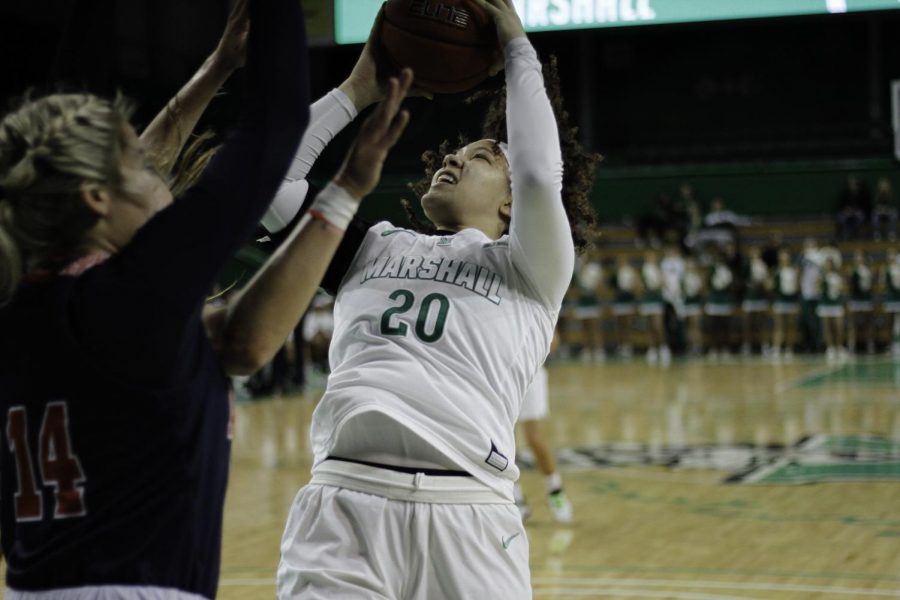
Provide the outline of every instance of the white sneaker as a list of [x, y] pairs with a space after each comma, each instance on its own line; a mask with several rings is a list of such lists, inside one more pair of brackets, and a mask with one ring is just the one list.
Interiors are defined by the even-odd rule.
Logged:
[[653, 365], [658, 362], [658, 356], [656, 348], [651, 348], [648, 349], [646, 356], [647, 363]]
[[565, 523], [571, 522], [573, 515], [573, 508], [571, 503], [565, 494], [561, 489], [548, 494], [548, 503], [552, 516], [556, 522]]

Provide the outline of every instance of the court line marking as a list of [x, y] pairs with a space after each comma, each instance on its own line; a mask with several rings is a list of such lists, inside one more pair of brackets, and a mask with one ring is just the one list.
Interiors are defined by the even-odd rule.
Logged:
[[[820, 572], [784, 571], [760, 569], [714, 568], [659, 567], [651, 568], [634, 565], [629, 565], [617, 567], [607, 567], [600, 565], [587, 565], [567, 564], [561, 569], [569, 573], [574, 571], [596, 573], [601, 571], [619, 573], [673, 573], [681, 575], [698, 576], [717, 576], [726, 577], [731, 576], [765, 578], [797, 578], [839, 580], [857, 580], [900, 583], [900, 577], [888, 575], [832, 572], [824, 573]], [[557, 575], [560, 570], [542, 565], [531, 570], [532, 574], [545, 573]]]
[[738, 596], [685, 592], [671, 592], [648, 590], [618, 589], [611, 588], [552, 588], [548, 589], [533, 589], [533, 596], [586, 596], [591, 597], [606, 596], [652, 598], [659, 598], [681, 600], [764, 600], [745, 596]]
[[[561, 466], [560, 468], [568, 474], [575, 475], [589, 474], [594, 475], [598, 474], [606, 479], [621, 479], [675, 483], [702, 486], [720, 486], [722, 477], [722, 471], [714, 469], [690, 470], [684, 470], [646, 473], [640, 472], [628, 472], [630, 468], [620, 467], [599, 467], [589, 468]], [[638, 466], [642, 468], [650, 467], [661, 470], [670, 468], [662, 465], [634, 465], [631, 469]], [[701, 478], [706, 477], [705, 473], [716, 473], [716, 479], [701, 480]]]
[[[564, 594], [570, 596], [620, 596], [647, 598], [666, 598], [678, 600], [763, 600], [742, 596], [738, 597], [694, 592], [674, 592], [650, 590], [619, 589], [611, 588], [585, 588], [565, 588], [533, 589], [534, 595], [557, 595]], [[244, 586], [275, 586], [275, 581], [270, 578], [243, 578], [239, 579], [222, 579], [219, 583], [219, 587]]]
[[806, 382], [813, 379], [823, 378], [843, 368], [846, 364], [831, 365], [814, 369], [777, 385], [775, 389], [776, 395], [780, 395], [792, 389], [801, 387]]
[[900, 590], [887, 590], [852, 588], [833, 586], [817, 586], [797, 584], [743, 582], [642, 579], [593, 578], [566, 578], [536, 577], [532, 579], [532, 584], [593, 585], [604, 585], [689, 588], [791, 592], [802, 592], [864, 596], [900, 597]]
[[[594, 578], [566, 578], [536, 577], [531, 580], [534, 587], [549, 584], [588, 586], [607, 585], [645, 587], [717, 589], [739, 591], [804, 592], [826, 594], [883, 597], [900, 597], [900, 590], [885, 590], [806, 585], [744, 582], [638, 579]], [[645, 590], [636, 590], [590, 587], [566, 588], [552, 588], [548, 589], [535, 587], [535, 595], [564, 594], [580, 596], [599, 595], [615, 595], [650, 598], [663, 597], [676, 598], [684, 600], [729, 600], [735, 597], [691, 592], [681, 592]], [[275, 580], [271, 578], [226, 578], [219, 581], [219, 587], [246, 586], [275, 586]], [[736, 600], [752, 600], [744, 595]]]

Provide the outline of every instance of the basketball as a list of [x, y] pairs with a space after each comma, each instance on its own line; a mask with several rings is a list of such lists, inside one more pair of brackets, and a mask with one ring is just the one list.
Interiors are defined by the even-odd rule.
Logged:
[[470, 0], [389, 0], [384, 5], [380, 36], [382, 57], [394, 71], [408, 66], [414, 70], [416, 86], [435, 93], [456, 93], [469, 90], [488, 77], [488, 71], [495, 58], [498, 45], [495, 24], [487, 13]]

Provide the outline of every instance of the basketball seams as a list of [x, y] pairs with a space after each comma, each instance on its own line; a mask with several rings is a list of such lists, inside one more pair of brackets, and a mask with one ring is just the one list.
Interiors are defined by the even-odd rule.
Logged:
[[[492, 20], [475, 4], [466, 0], [387, 0], [381, 13], [378, 37], [386, 62], [395, 67], [410, 67], [414, 71], [418, 87], [436, 93], [458, 93], [472, 89], [487, 78], [498, 47], [496, 30]], [[464, 27], [457, 13], [462, 9], [467, 13]]]

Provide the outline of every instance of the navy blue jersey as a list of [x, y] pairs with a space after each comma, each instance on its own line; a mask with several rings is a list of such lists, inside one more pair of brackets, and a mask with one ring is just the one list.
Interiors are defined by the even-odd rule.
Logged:
[[150, 220], [120, 252], [78, 274], [53, 275], [21, 285], [12, 303], [0, 311], [0, 534], [7, 565], [7, 586], [20, 591], [103, 585], [163, 587], [214, 597], [218, 580], [223, 505], [228, 473], [230, 396], [228, 382], [205, 333], [200, 315], [205, 297], [225, 261], [252, 232], [282, 180], [308, 121], [305, 40], [299, 3], [294, 0], [251, 1], [252, 27], [248, 44], [249, 95], [236, 130], [192, 189]]
[[3, 548], [7, 561], [7, 584], [14, 589], [28, 590], [110, 584], [147, 585], [186, 590], [212, 597], [217, 586], [222, 515], [230, 449], [228, 384], [197, 319], [192, 320], [186, 342], [196, 347], [185, 352], [182, 359], [192, 362], [191, 375], [167, 388], [134, 384], [116, 374], [84, 348], [76, 327], [68, 312], [80, 283], [74, 277], [61, 277], [44, 284], [25, 286], [0, 326], [17, 344], [3, 362], [2, 455], [0, 484]]

